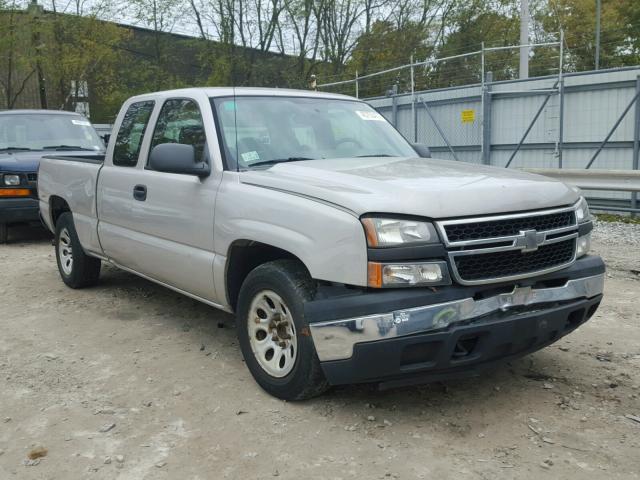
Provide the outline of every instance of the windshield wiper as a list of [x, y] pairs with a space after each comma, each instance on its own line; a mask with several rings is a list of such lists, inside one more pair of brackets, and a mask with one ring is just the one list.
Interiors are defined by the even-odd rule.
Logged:
[[0, 152], [23, 151], [29, 151], [33, 150], [31, 148], [21, 147], [6, 147], [4, 148], [0, 148]]
[[359, 155], [354, 158], [376, 157], [395, 157], [398, 155], [394, 155], [382, 153], [374, 153], [376, 154], [371, 154]]
[[313, 158], [305, 157], [287, 157], [289, 158], [278, 159], [274, 159], [256, 162], [249, 165], [249, 167], [269, 165], [273, 165], [279, 163], [291, 162], [295, 161], [314, 160]]
[[69, 150], [88, 151], [94, 151], [93, 149], [85, 148], [80, 146], [70, 145], [53, 145], [51, 146], [45, 146], [44, 145], [43, 150]]

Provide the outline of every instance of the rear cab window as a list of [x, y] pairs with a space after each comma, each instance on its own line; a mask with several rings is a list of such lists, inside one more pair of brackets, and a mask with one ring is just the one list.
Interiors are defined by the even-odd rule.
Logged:
[[149, 100], [134, 103], [130, 105], [126, 112], [119, 129], [114, 148], [113, 161], [113, 165], [125, 167], [136, 167], [143, 139], [150, 117], [155, 105], [155, 101]]

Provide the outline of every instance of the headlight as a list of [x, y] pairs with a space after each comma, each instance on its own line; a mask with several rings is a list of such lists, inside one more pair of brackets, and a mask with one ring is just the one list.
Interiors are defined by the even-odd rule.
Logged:
[[576, 210], [576, 219], [578, 223], [584, 223], [590, 221], [591, 217], [588, 205], [586, 199], [583, 197], [581, 197]]
[[21, 184], [19, 175], [11, 174], [7, 174], [5, 175], [4, 176], [4, 185], [9, 186], [17, 186]]
[[389, 247], [414, 243], [438, 243], [439, 239], [434, 226], [430, 223], [426, 222], [411, 220], [384, 218], [377, 218], [370, 217], [362, 219], [362, 223], [365, 229], [368, 247]]
[[368, 267], [368, 286], [374, 288], [390, 287], [413, 286], [446, 285], [452, 284], [449, 274], [446, 262], [442, 261], [437, 262], [430, 262], [410, 264], [384, 264], [373, 262], [369, 262]]

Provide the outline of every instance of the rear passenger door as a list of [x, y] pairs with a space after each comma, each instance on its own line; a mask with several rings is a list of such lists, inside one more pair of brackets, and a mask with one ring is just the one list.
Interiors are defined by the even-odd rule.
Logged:
[[[179, 143], [193, 145], [198, 159], [211, 163], [206, 131], [215, 132], [215, 125], [206, 126], [196, 100], [188, 98], [170, 98], [155, 107], [155, 111], [143, 129], [144, 139], [139, 150], [137, 165], [131, 169], [118, 166], [117, 156], [114, 151], [114, 166], [105, 166], [101, 174], [102, 210], [105, 220], [101, 228], [101, 239], [106, 236], [103, 247], [108, 256], [121, 265], [163, 283], [206, 300], [215, 301], [213, 274], [213, 227], [216, 192], [221, 176], [214, 171], [209, 177], [203, 178], [193, 175], [156, 172], [149, 167], [148, 157], [153, 147], [165, 143]], [[127, 135], [123, 121], [123, 137]]]

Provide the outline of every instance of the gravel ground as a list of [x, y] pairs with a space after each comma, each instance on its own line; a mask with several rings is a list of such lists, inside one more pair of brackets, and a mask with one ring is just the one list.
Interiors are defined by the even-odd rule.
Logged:
[[468, 479], [556, 478], [571, 479], [640, 479], [640, 319], [638, 297], [640, 293], [640, 225], [598, 224], [594, 233], [594, 250], [604, 257], [608, 265], [605, 301], [593, 319], [568, 337], [546, 349], [505, 366], [481, 378], [380, 392], [369, 386], [338, 387], [318, 399], [302, 403], [284, 403], [265, 394], [257, 387], [243, 364], [235, 339], [232, 317], [114, 268], [105, 267], [99, 287], [78, 291], [67, 289], [58, 277], [52, 248], [42, 231], [18, 229], [11, 243], [0, 248], [0, 479], [256, 479], [445, 478]]

